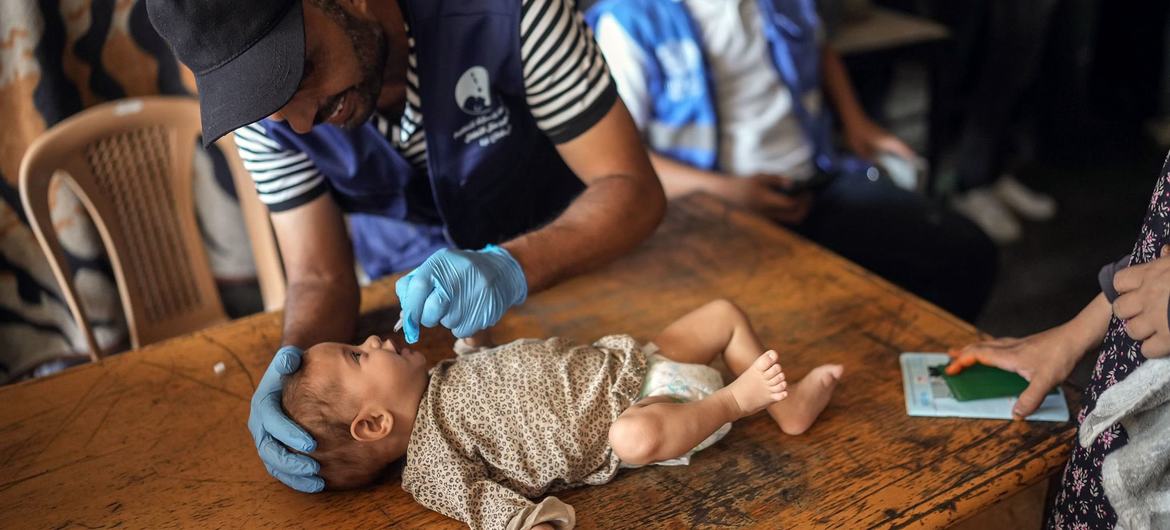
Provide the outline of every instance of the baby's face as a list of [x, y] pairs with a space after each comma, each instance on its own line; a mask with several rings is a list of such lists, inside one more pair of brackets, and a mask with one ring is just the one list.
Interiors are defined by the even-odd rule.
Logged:
[[323, 343], [313, 346], [306, 352], [306, 356], [311, 356], [307, 376], [319, 381], [337, 381], [342, 387], [346, 395], [351, 396], [358, 405], [376, 404], [396, 412], [421, 398], [426, 382], [427, 360], [421, 353], [405, 348], [398, 350], [392, 342], [372, 335], [360, 345], [349, 345], [338, 343]]

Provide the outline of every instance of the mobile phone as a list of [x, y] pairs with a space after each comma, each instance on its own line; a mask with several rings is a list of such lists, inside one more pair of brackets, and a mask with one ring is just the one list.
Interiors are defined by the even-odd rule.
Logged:
[[876, 156], [876, 165], [880, 170], [882, 177], [886, 178], [896, 186], [905, 190], [914, 192], [922, 191], [928, 164], [926, 160], [920, 157], [913, 160], [904, 158], [901, 156], [884, 150]]

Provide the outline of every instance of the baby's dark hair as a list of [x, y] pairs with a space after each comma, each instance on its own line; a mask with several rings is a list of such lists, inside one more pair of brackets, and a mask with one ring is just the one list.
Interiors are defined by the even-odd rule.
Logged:
[[372, 483], [382, 471], [368, 448], [351, 436], [350, 428], [352, 419], [337, 409], [346, 400], [339, 382], [329, 381], [322, 385], [306, 380], [307, 365], [310, 356], [306, 355], [301, 369], [286, 378], [283, 384], [282, 405], [287, 415], [311, 434], [317, 443], [317, 449], [309, 455], [320, 464], [319, 476], [323, 479], [327, 490], [340, 490], [358, 488]]

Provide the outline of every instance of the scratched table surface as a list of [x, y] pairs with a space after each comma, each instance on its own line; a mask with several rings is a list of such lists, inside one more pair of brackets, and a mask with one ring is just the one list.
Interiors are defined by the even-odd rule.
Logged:
[[[495, 330], [497, 340], [558, 335], [585, 341], [619, 331], [647, 339], [679, 315], [714, 297], [730, 297], [748, 312], [766, 344], [777, 349], [792, 381], [818, 363], [844, 363], [847, 373], [831, 404], [811, 431], [799, 437], [784, 436], [765, 414], [738, 422], [727, 437], [683, 467], [652, 467], [622, 471], [611, 484], [575, 489], [558, 495], [576, 508], [581, 528], [742, 526], [764, 528], [837, 527], [943, 527], [975, 513], [1058, 470], [1067, 457], [1074, 430], [1069, 424], [915, 418], [906, 416], [897, 358], [902, 351], [938, 351], [979, 337], [973, 327], [788, 232], [701, 195], [673, 202], [659, 231], [631, 255], [537, 295], [509, 313]], [[0, 528], [335, 527], [457, 527], [458, 523], [421, 507], [402, 491], [395, 473], [367, 490], [306, 495], [285, 488], [265, 473], [245, 426], [252, 390], [280, 340], [280, 313], [249, 317], [41, 379], [0, 388]], [[389, 334], [397, 313], [392, 281], [379, 281], [363, 290], [363, 329]], [[450, 355], [451, 335], [433, 330], [424, 332], [422, 347], [433, 362]], [[212, 370], [219, 361], [227, 366], [221, 375]]]

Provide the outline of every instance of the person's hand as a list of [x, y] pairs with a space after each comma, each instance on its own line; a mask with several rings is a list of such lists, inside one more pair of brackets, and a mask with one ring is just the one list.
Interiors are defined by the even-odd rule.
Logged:
[[739, 177], [731, 176], [721, 180], [718, 187], [713, 190], [715, 194], [732, 203], [746, 208], [765, 217], [786, 225], [797, 225], [806, 218], [812, 206], [812, 193], [804, 191], [789, 195], [778, 191], [792, 187], [792, 181], [784, 177], [765, 174], [759, 174], [749, 177]]
[[419, 325], [430, 327], [440, 324], [449, 328], [457, 338], [468, 337], [495, 324], [507, 309], [523, 302], [527, 295], [527, 280], [521, 266], [505, 249], [492, 245], [478, 251], [443, 249], [436, 252], [417, 268], [397, 281], [396, 290], [402, 308], [403, 328], [407, 343], [418, 342]]
[[1077, 336], [1072, 322], [1021, 339], [1015, 338], [1001, 338], [969, 345], [949, 352], [953, 360], [946, 368], [946, 374], [955, 375], [978, 362], [1016, 373], [1029, 382], [1028, 386], [1019, 396], [1012, 410], [1013, 417], [1024, 418], [1035, 412], [1050, 391], [1068, 377], [1077, 361], [1087, 348]]
[[1116, 317], [1124, 321], [1126, 334], [1133, 339], [1141, 342], [1140, 351], [1147, 358], [1163, 357], [1170, 354], [1170, 289], [1170, 260], [1165, 257], [1170, 247], [1164, 246], [1158, 259], [1148, 263], [1131, 266], [1116, 273], [1114, 277], [1114, 287], [1120, 295], [1113, 301], [1113, 312]]
[[872, 121], [864, 118], [859, 122], [844, 128], [845, 144], [857, 155], [865, 159], [874, 160], [880, 152], [888, 152], [910, 161], [916, 160], [919, 156], [901, 140]]
[[286, 416], [281, 407], [282, 377], [292, 374], [300, 368], [303, 352], [295, 346], [285, 346], [278, 351], [263, 375], [252, 397], [248, 426], [261, 459], [270, 475], [296, 490], [307, 493], [314, 493], [324, 490], [324, 480], [318, 476], [319, 464], [308, 456], [289, 452], [288, 446], [306, 453], [314, 451], [317, 443], [307, 432]]

